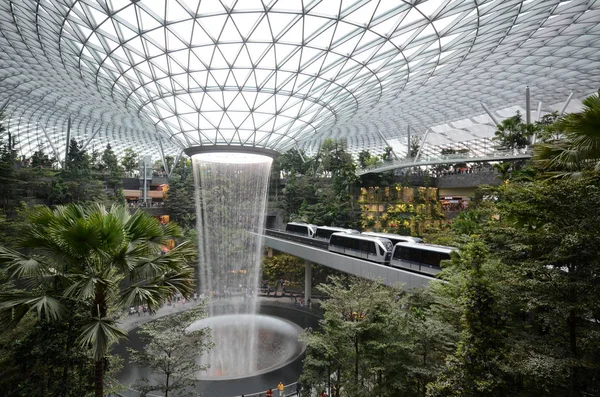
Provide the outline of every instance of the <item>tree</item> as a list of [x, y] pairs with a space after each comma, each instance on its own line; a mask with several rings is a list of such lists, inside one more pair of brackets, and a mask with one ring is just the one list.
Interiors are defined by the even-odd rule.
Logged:
[[156, 219], [142, 212], [131, 215], [126, 207], [114, 206], [108, 209], [101, 205], [88, 206], [70, 205], [57, 207], [54, 211], [44, 206], [34, 210], [30, 218], [31, 225], [23, 234], [19, 243], [27, 255], [6, 247], [0, 247], [0, 263], [4, 264], [13, 279], [21, 280], [26, 287], [24, 291], [0, 294], [0, 319], [3, 327], [13, 328], [30, 312], [47, 321], [59, 321], [65, 317], [72, 306], [79, 307], [86, 311], [85, 324], [78, 329], [77, 344], [90, 349], [94, 362], [95, 396], [104, 397], [105, 358], [111, 344], [127, 334], [112, 317], [118, 309], [144, 303], [153, 311], [160, 307], [174, 292], [189, 296], [193, 291], [193, 268], [186, 262], [195, 254], [185, 242], [163, 255], [160, 248], [173, 238], [181, 236], [179, 229], [173, 223], [162, 227]]
[[503, 120], [495, 132], [495, 136], [493, 139], [497, 142], [500, 149], [507, 150], [521, 149], [529, 145], [530, 139], [535, 133], [537, 129], [533, 124], [528, 124], [524, 123], [521, 114], [517, 111], [516, 115]]
[[42, 148], [40, 148], [33, 153], [30, 160], [30, 164], [32, 168], [52, 168], [56, 162], [56, 159], [50, 157], [43, 152]]
[[503, 181], [508, 180], [512, 169], [513, 163], [505, 161], [504, 162], [496, 163], [492, 166], [494, 170], [498, 171], [499, 175], [499, 178]]
[[534, 149], [534, 162], [543, 170], [554, 176], [577, 175], [583, 172], [592, 172], [596, 175], [600, 170], [600, 93], [586, 98], [583, 102], [584, 109], [580, 112], [568, 114], [557, 120], [550, 128], [554, 131], [554, 135], [559, 132], [555, 140], [537, 145]]
[[519, 184], [511, 183], [496, 189], [496, 213], [502, 222], [495, 222], [484, 236], [491, 249], [497, 253], [507, 268], [504, 296], [510, 297], [507, 307], [514, 307], [510, 357], [509, 365], [522, 380], [519, 386], [529, 395], [564, 395], [568, 396], [595, 395], [600, 392], [599, 362], [600, 340], [597, 321], [600, 311], [598, 296], [598, 276], [600, 272], [600, 246], [598, 242], [600, 215], [595, 210], [600, 199], [600, 187], [597, 180], [584, 178], [575, 180], [566, 179]]
[[304, 279], [304, 274], [305, 264], [303, 259], [287, 254], [279, 253], [269, 257], [264, 257], [262, 266], [263, 278], [271, 283], [276, 283], [278, 280], [283, 279], [298, 283]]
[[64, 183], [64, 187], [67, 192], [63, 195], [56, 195], [63, 198], [67, 201], [58, 201], [59, 204], [70, 202], [85, 202], [98, 201], [102, 200], [105, 196], [103, 183], [96, 179], [92, 171], [93, 164], [97, 161], [91, 156], [87, 152], [75, 139], [71, 139], [63, 170], [58, 175]]
[[210, 328], [206, 327], [202, 329], [189, 332], [187, 330], [191, 323], [204, 317], [204, 307], [200, 306], [181, 313], [170, 315], [142, 325], [138, 332], [145, 345], [141, 351], [129, 348], [131, 360], [141, 366], [149, 368], [151, 372], [158, 375], [156, 382], [152, 383], [144, 377], [134, 384], [134, 388], [144, 393], [159, 391], [166, 397], [170, 395], [189, 396], [198, 395], [192, 391], [187, 390], [195, 385], [195, 377], [200, 371], [204, 371], [209, 367], [196, 364], [196, 357], [212, 347], [210, 340]]
[[306, 161], [307, 155], [303, 150], [297, 149], [290, 149], [277, 157], [273, 165], [274, 169], [287, 175], [293, 173], [297, 173], [304, 174], [308, 171], [308, 167], [311, 163]]
[[167, 191], [165, 203], [168, 213], [173, 221], [185, 228], [191, 228], [195, 226], [196, 215], [195, 188], [192, 163], [188, 161], [181, 160], [178, 165], [173, 171], [169, 177], [169, 190]]
[[505, 333], [505, 318], [503, 310], [499, 307], [495, 292], [490, 282], [485, 276], [483, 268], [489, 254], [485, 246], [481, 241], [467, 243], [461, 250], [460, 258], [454, 258], [455, 265], [462, 267], [465, 273], [466, 279], [461, 289], [461, 299], [462, 313], [461, 318], [462, 332], [455, 354], [447, 360], [446, 368], [435, 382], [428, 385], [428, 396], [505, 396], [509, 389], [506, 381], [507, 375], [503, 368]]
[[107, 143], [107, 146], [101, 157], [102, 163], [104, 166], [104, 171], [108, 185], [112, 187], [115, 197], [118, 193], [122, 184], [123, 171], [118, 162], [118, 160], [112, 149], [111, 145]]
[[121, 164], [124, 169], [126, 173], [130, 174], [134, 171], [138, 169], [139, 160], [139, 156], [134, 150], [130, 148], [126, 148], [124, 152], [123, 156], [121, 160]]
[[407, 336], [406, 318], [401, 311], [401, 304], [398, 299], [399, 290], [358, 278], [351, 278], [347, 281], [337, 277], [331, 277], [328, 284], [319, 286], [328, 297], [322, 304], [325, 313], [319, 330], [306, 333], [303, 338], [307, 343], [307, 354], [301, 380], [306, 389], [316, 388], [323, 391], [330, 382], [336, 390], [344, 390], [344, 395], [353, 397], [368, 395], [389, 396], [400, 396], [407, 386], [406, 379], [410, 340]]
[[409, 157], [414, 160], [419, 152], [420, 148], [420, 140], [418, 136], [413, 136], [411, 137], [410, 148], [410, 155]]
[[0, 191], [0, 199], [2, 202], [2, 207], [4, 211], [10, 210], [14, 205], [19, 195], [19, 188], [21, 183], [16, 174], [15, 164], [18, 158], [16, 147], [17, 143], [15, 137], [12, 137], [10, 132], [4, 125], [4, 114], [0, 111], [0, 185], [2, 188]]

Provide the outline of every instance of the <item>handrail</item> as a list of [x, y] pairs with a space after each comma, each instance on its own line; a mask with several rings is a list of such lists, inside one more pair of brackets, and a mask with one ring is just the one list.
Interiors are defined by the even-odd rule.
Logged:
[[410, 158], [408, 159], [393, 160], [380, 163], [361, 169], [357, 170], [357, 175], [363, 175], [368, 173], [379, 172], [400, 168], [404, 168], [416, 166], [431, 165], [458, 162], [470, 162], [493, 161], [505, 159], [524, 159], [531, 158], [532, 150], [529, 146], [523, 149], [494, 150], [483, 153], [477, 154], [471, 151], [464, 153], [441, 154], [433, 156], [422, 156], [416, 161]]
[[[143, 394], [139, 391], [129, 388], [128, 387], [125, 391], [116, 393], [112, 393], [107, 397], [163, 397], [158, 395], [150, 393]], [[284, 396], [289, 397], [299, 396], [299, 392], [297, 389], [297, 383], [299, 382], [295, 382], [284, 386]], [[232, 397], [258, 397], [262, 396], [265, 397], [267, 390], [259, 392], [248, 394], [229, 396]], [[279, 397], [279, 392], [276, 386], [271, 389], [274, 397]]]

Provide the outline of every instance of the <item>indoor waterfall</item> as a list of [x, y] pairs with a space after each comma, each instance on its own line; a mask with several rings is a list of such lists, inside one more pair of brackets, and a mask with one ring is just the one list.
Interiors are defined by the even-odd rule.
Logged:
[[213, 340], [215, 347], [203, 361], [210, 364], [209, 377], [233, 377], [240, 376], [257, 371], [258, 328], [254, 320], [257, 309], [257, 297], [262, 249], [260, 236], [263, 232], [269, 179], [272, 159], [262, 155], [242, 153], [201, 153], [192, 156], [196, 186], [196, 196], [199, 255], [198, 273], [200, 293], [212, 297], [212, 303], [208, 308], [209, 316], [216, 316], [215, 308], [221, 300], [227, 307], [227, 314], [250, 315], [241, 317], [249, 319], [237, 326], [213, 328]]

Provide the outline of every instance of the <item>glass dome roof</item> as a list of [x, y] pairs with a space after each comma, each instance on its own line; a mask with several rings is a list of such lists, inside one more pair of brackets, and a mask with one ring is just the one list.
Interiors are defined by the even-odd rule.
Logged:
[[[347, 138], [351, 150], [385, 147], [384, 140], [402, 140], [409, 128], [417, 135], [431, 129], [429, 140], [436, 143], [435, 133], [450, 142], [478, 138], [490, 133], [491, 120], [482, 110], [481, 101], [497, 111], [525, 104], [524, 87], [530, 85], [532, 108], [542, 101], [544, 112], [554, 110], [572, 91], [578, 99], [600, 88], [600, 1], [518, 0], [150, 0], [11, 0], [0, 3], [0, 99], [6, 102], [10, 128], [18, 134], [21, 144], [33, 150], [53, 144], [58, 152], [63, 148], [68, 117], [72, 120], [72, 137], [102, 145], [109, 142], [119, 150], [130, 146], [143, 153], [157, 152], [159, 140], [166, 153], [175, 154], [185, 147], [204, 145], [253, 146], [281, 151], [296, 147], [314, 150], [325, 137]], [[452, 133], [453, 128], [468, 134]]]

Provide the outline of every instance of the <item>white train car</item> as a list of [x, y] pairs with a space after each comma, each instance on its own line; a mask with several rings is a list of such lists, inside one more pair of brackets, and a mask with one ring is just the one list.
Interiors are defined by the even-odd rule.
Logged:
[[300, 235], [307, 237], [313, 238], [315, 234], [317, 229], [316, 225], [304, 223], [291, 222], [286, 225], [285, 232]]
[[364, 232], [361, 234], [368, 236], [376, 237], [385, 238], [390, 240], [394, 246], [400, 242], [419, 243], [424, 243], [423, 239], [416, 237], [408, 236], [404, 236], [396, 234], [387, 233], [371, 232]]
[[408, 242], [400, 242], [395, 245], [390, 263], [390, 266], [414, 271], [430, 275], [434, 275], [441, 271], [441, 261], [450, 259], [451, 252], [459, 250], [457, 248], [445, 246], [437, 245]]
[[338, 232], [342, 232], [352, 234], [360, 234], [360, 232], [356, 230], [337, 227], [325, 226], [317, 226], [316, 232], [314, 236], [316, 238], [322, 239], [329, 240], [332, 234]]
[[351, 234], [338, 232], [331, 235], [328, 248], [329, 251], [362, 259], [382, 264], [389, 264], [391, 257], [393, 246], [390, 240], [377, 237], [365, 236], [361, 234]]

